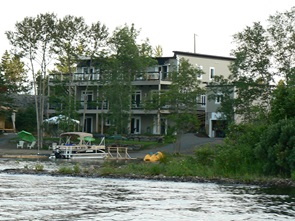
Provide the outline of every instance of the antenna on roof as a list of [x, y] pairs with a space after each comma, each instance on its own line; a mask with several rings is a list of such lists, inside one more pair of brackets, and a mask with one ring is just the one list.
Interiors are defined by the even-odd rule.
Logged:
[[196, 34], [194, 34], [194, 53], [196, 53], [196, 36], [199, 36]]

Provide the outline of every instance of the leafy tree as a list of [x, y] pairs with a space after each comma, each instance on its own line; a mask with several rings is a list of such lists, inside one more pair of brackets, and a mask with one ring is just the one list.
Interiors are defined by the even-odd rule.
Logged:
[[295, 72], [295, 25], [294, 27], [295, 19], [295, 7], [292, 7], [291, 9], [282, 13], [278, 12], [274, 15], [270, 16], [268, 20], [269, 23], [268, 32], [270, 36], [271, 45], [273, 49], [274, 67], [277, 76], [281, 76], [285, 78], [288, 86], [292, 77], [294, 80]]
[[110, 119], [114, 124], [114, 130], [119, 133], [128, 133], [130, 129], [128, 126], [128, 122], [130, 122], [131, 104], [133, 88], [132, 83], [136, 74], [141, 73], [155, 62], [151, 57], [152, 53], [152, 49], [147, 39], [140, 44], [136, 43], [140, 32], [136, 30], [133, 23], [131, 27], [125, 26], [116, 28], [112, 36], [109, 41], [109, 45], [111, 49], [110, 58], [107, 65], [108, 74], [107, 72], [104, 76], [104, 81], [108, 83], [106, 97], [110, 105], [109, 107]]
[[274, 90], [271, 102], [271, 105], [270, 118], [273, 123], [277, 123], [279, 120], [284, 119], [289, 119], [294, 117], [294, 110], [295, 106], [294, 102], [295, 98], [295, 91], [294, 87], [289, 87], [281, 80], [278, 84], [275, 90]]
[[87, 25], [85, 23], [84, 18], [69, 15], [57, 21], [55, 27], [56, 27], [54, 39], [53, 50], [58, 57], [59, 58], [58, 69], [63, 71], [64, 74], [68, 74], [68, 75], [59, 80], [65, 81], [68, 77], [67, 88], [62, 94], [55, 94], [55, 96], [59, 97], [59, 96], [63, 97], [67, 96], [67, 100], [62, 98], [57, 98], [66, 102], [61, 107], [61, 111], [64, 115], [68, 117], [69, 123], [71, 118], [75, 118], [77, 114], [76, 100], [74, 96], [74, 90], [73, 77], [72, 73], [74, 73], [76, 65], [79, 59], [79, 56], [84, 54], [85, 50], [85, 38], [87, 29]]
[[[45, 82], [44, 80], [46, 76], [48, 60], [51, 56], [52, 48], [52, 42], [53, 36], [55, 32], [55, 14], [41, 14], [36, 17], [27, 17], [22, 21], [16, 23], [15, 27], [15, 31], [10, 31], [6, 32], [7, 37], [10, 42], [14, 47], [14, 51], [19, 56], [28, 60], [27, 65], [32, 74], [33, 78], [33, 82], [35, 97], [37, 124], [38, 144], [38, 148], [41, 147], [42, 149], [42, 138], [43, 140], [42, 131], [42, 126], [44, 106], [45, 88]], [[38, 72], [37, 68], [37, 64], [40, 69]]]
[[[105, 57], [107, 48], [106, 49], [107, 44], [108, 36], [109, 35], [107, 27], [99, 22], [96, 22], [91, 25], [86, 33], [86, 41], [85, 54], [90, 60], [88, 64], [89, 64], [89, 68], [94, 67], [98, 70], [102, 67], [103, 67], [102, 61], [106, 60], [102, 58], [104, 58]], [[101, 108], [103, 108], [103, 103], [105, 99], [105, 95], [104, 90], [100, 90], [104, 86], [102, 84], [100, 88], [99, 90], [98, 86], [97, 87], [100, 93], [99, 94], [99, 98], [98, 96], [97, 101], [101, 104]], [[87, 102], [87, 96], [85, 93], [84, 100], [84, 105], [83, 118], [82, 122], [83, 122], [82, 128], [85, 129], [84, 125], [86, 113]], [[104, 133], [103, 128], [104, 122], [103, 124], [104, 118], [104, 113], [102, 110], [101, 115], [101, 131], [102, 135]], [[85, 90], [87, 91], [89, 86], [89, 81], [87, 81], [86, 88]], [[92, 85], [94, 83], [93, 79], [92, 81]], [[99, 79], [96, 80], [99, 81]]]
[[254, 23], [252, 27], [246, 27], [243, 32], [234, 35], [234, 40], [238, 47], [231, 54], [236, 58], [229, 67], [232, 73], [229, 79], [231, 84], [235, 89], [236, 97], [234, 103], [235, 113], [243, 117], [244, 121], [253, 121], [256, 117], [259, 111], [267, 112], [269, 104], [272, 87], [271, 85], [274, 81], [274, 73], [270, 70], [271, 64], [271, 57], [273, 52], [271, 48], [267, 32], [259, 22], [258, 23]]
[[235, 91], [235, 87], [232, 82], [228, 79], [224, 78], [224, 76], [214, 76], [214, 81], [210, 82], [207, 86], [208, 99], [210, 100], [214, 100], [216, 99], [216, 95], [221, 94], [222, 96], [222, 101], [220, 107], [216, 111], [221, 113], [223, 114], [219, 117], [223, 120], [227, 120], [228, 125], [235, 122], [235, 104], [237, 101], [234, 96], [233, 97]]
[[[295, 80], [295, 45], [294, 41], [295, 31], [294, 25], [295, 19], [295, 6], [288, 11], [282, 13], [278, 12], [274, 15], [269, 17], [268, 22], [268, 27], [264, 28], [259, 22], [254, 22], [252, 27], [247, 27], [241, 32], [234, 35], [234, 41], [237, 46], [231, 54], [236, 57], [235, 61], [229, 66], [232, 73], [228, 83], [234, 87], [237, 96], [233, 101], [234, 112], [242, 117], [247, 121], [253, 121], [257, 120], [257, 116], [263, 116], [266, 120], [270, 107], [270, 103], [274, 87], [274, 82], [281, 78], [285, 79], [286, 87], [293, 87]], [[287, 95], [292, 97], [284, 99], [291, 100], [293, 95], [289, 89]], [[281, 84], [280, 88], [274, 96], [278, 96], [279, 91], [285, 90]], [[277, 110], [281, 107], [272, 107], [271, 110]], [[272, 105], [279, 104], [273, 100]], [[274, 111], [271, 116], [274, 117]]]
[[161, 46], [159, 45], [157, 45], [154, 50], [154, 56], [157, 57], [162, 57], [163, 55], [163, 50]]
[[197, 106], [197, 97], [204, 93], [204, 89], [201, 88], [201, 81], [197, 80], [197, 76], [204, 73], [201, 69], [197, 68], [190, 64], [188, 60], [181, 59], [177, 68], [178, 71], [172, 72], [172, 83], [168, 91], [162, 91], [160, 97], [160, 105], [168, 105], [171, 112], [168, 117], [173, 123], [178, 136], [177, 143], [177, 148], [180, 152], [180, 138], [182, 134], [194, 128], [197, 128], [199, 124]]

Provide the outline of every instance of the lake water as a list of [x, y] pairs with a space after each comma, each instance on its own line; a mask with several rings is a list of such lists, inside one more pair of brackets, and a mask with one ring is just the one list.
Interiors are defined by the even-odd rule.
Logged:
[[[257, 186], [209, 184], [193, 183], [167, 182], [140, 180], [97, 178], [57, 177], [42, 175], [15, 175], [0, 173], [0, 220], [129, 220], [225, 220], [295, 220], [295, 188], [264, 188]], [[11, 168], [21, 168], [33, 164], [23, 161], [0, 160], [0, 170]], [[45, 168], [53, 169], [57, 165], [53, 162], [47, 162]]]

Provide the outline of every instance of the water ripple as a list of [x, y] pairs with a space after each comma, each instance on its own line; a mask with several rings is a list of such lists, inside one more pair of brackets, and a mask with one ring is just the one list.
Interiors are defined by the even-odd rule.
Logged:
[[236, 220], [294, 220], [295, 214], [295, 192], [294, 188], [284, 189], [261, 188], [257, 186], [227, 185], [188, 183], [167, 182], [139, 180], [97, 178], [63, 177], [55, 177], [43, 175], [13, 175], [2, 173], [0, 177], [0, 220], [129, 220]]

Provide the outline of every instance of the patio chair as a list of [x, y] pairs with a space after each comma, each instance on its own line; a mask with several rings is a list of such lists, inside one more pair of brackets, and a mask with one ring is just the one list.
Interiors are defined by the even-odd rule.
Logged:
[[24, 144], [24, 141], [19, 141], [17, 144], [17, 148], [23, 148]]
[[49, 150], [55, 150], [57, 147], [57, 143], [53, 143], [51, 144], [53, 145], [49, 146]]
[[33, 143], [27, 145], [27, 148], [31, 148], [30, 149], [34, 148], [34, 147], [36, 143], [36, 141], [31, 142]]

